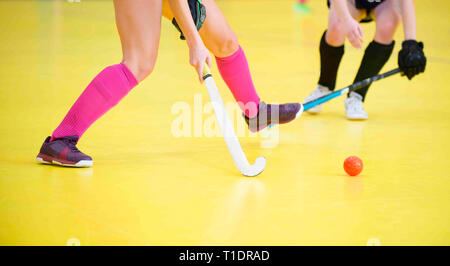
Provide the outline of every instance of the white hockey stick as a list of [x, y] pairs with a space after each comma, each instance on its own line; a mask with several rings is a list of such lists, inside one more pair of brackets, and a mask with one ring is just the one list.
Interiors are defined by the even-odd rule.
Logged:
[[222, 99], [219, 93], [210, 71], [209, 67], [205, 63], [203, 73], [203, 79], [207, 88], [210, 98], [219, 126], [234, 162], [241, 174], [251, 177], [258, 175], [263, 171], [266, 165], [266, 159], [263, 157], [258, 157], [253, 165], [250, 165], [243, 151], [227, 113]]

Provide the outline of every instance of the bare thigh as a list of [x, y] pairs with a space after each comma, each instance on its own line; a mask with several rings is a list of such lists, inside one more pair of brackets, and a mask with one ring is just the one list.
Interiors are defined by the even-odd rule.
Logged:
[[123, 61], [139, 81], [141, 81], [152, 72], [157, 57], [161, 28], [162, 6], [162, 0], [114, 0], [116, 23], [120, 37], [123, 55]]
[[[345, 40], [345, 33], [343, 29], [342, 22], [337, 13], [333, 5], [333, 1], [331, 4], [329, 13], [328, 28], [326, 38], [327, 43], [334, 46], [340, 46], [344, 44]], [[361, 10], [356, 8], [354, 0], [347, 0], [347, 6], [350, 13], [355, 20], [359, 21], [363, 18], [365, 14], [365, 10]]]
[[386, 0], [375, 8], [373, 15], [375, 19], [376, 23], [376, 30], [374, 40], [380, 43], [385, 44], [391, 44], [396, 30], [399, 24], [401, 19], [399, 9], [396, 0]]

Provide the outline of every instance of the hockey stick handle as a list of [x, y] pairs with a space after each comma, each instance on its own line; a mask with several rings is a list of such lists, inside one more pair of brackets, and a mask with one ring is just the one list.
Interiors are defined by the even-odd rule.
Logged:
[[211, 71], [207, 64], [205, 62], [203, 69], [203, 80], [207, 80], [205, 79], [209, 77], [212, 76]]
[[401, 72], [402, 71], [398, 68], [397, 68], [390, 71], [371, 77], [355, 83], [340, 90], [336, 91], [324, 96], [314, 100], [308, 102], [303, 104], [304, 108], [304, 112], [320, 104], [324, 103], [342, 95], [356, 90], [366, 86], [370, 84], [375, 81], [388, 77]]

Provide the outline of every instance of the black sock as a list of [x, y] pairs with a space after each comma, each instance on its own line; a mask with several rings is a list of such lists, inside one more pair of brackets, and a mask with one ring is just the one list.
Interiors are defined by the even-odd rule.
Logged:
[[[357, 82], [373, 76], [377, 75], [382, 68], [388, 60], [392, 53], [394, 47], [395, 41], [387, 45], [372, 41], [367, 47], [359, 69], [354, 81]], [[362, 96], [364, 101], [367, 92], [370, 85], [354, 91]]]
[[338, 68], [344, 53], [344, 45], [337, 47], [332, 46], [327, 43], [325, 39], [326, 31], [325, 31], [322, 37], [320, 44], [320, 53], [321, 69], [319, 81], [318, 83], [323, 86], [327, 87], [331, 90], [335, 89], [336, 80]]

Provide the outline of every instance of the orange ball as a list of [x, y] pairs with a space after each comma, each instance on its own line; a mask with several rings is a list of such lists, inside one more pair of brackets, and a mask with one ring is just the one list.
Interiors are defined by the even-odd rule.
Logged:
[[355, 176], [362, 172], [363, 167], [363, 163], [361, 159], [359, 157], [355, 156], [351, 156], [347, 158], [346, 158], [344, 162], [344, 169], [348, 175], [353, 176]]

